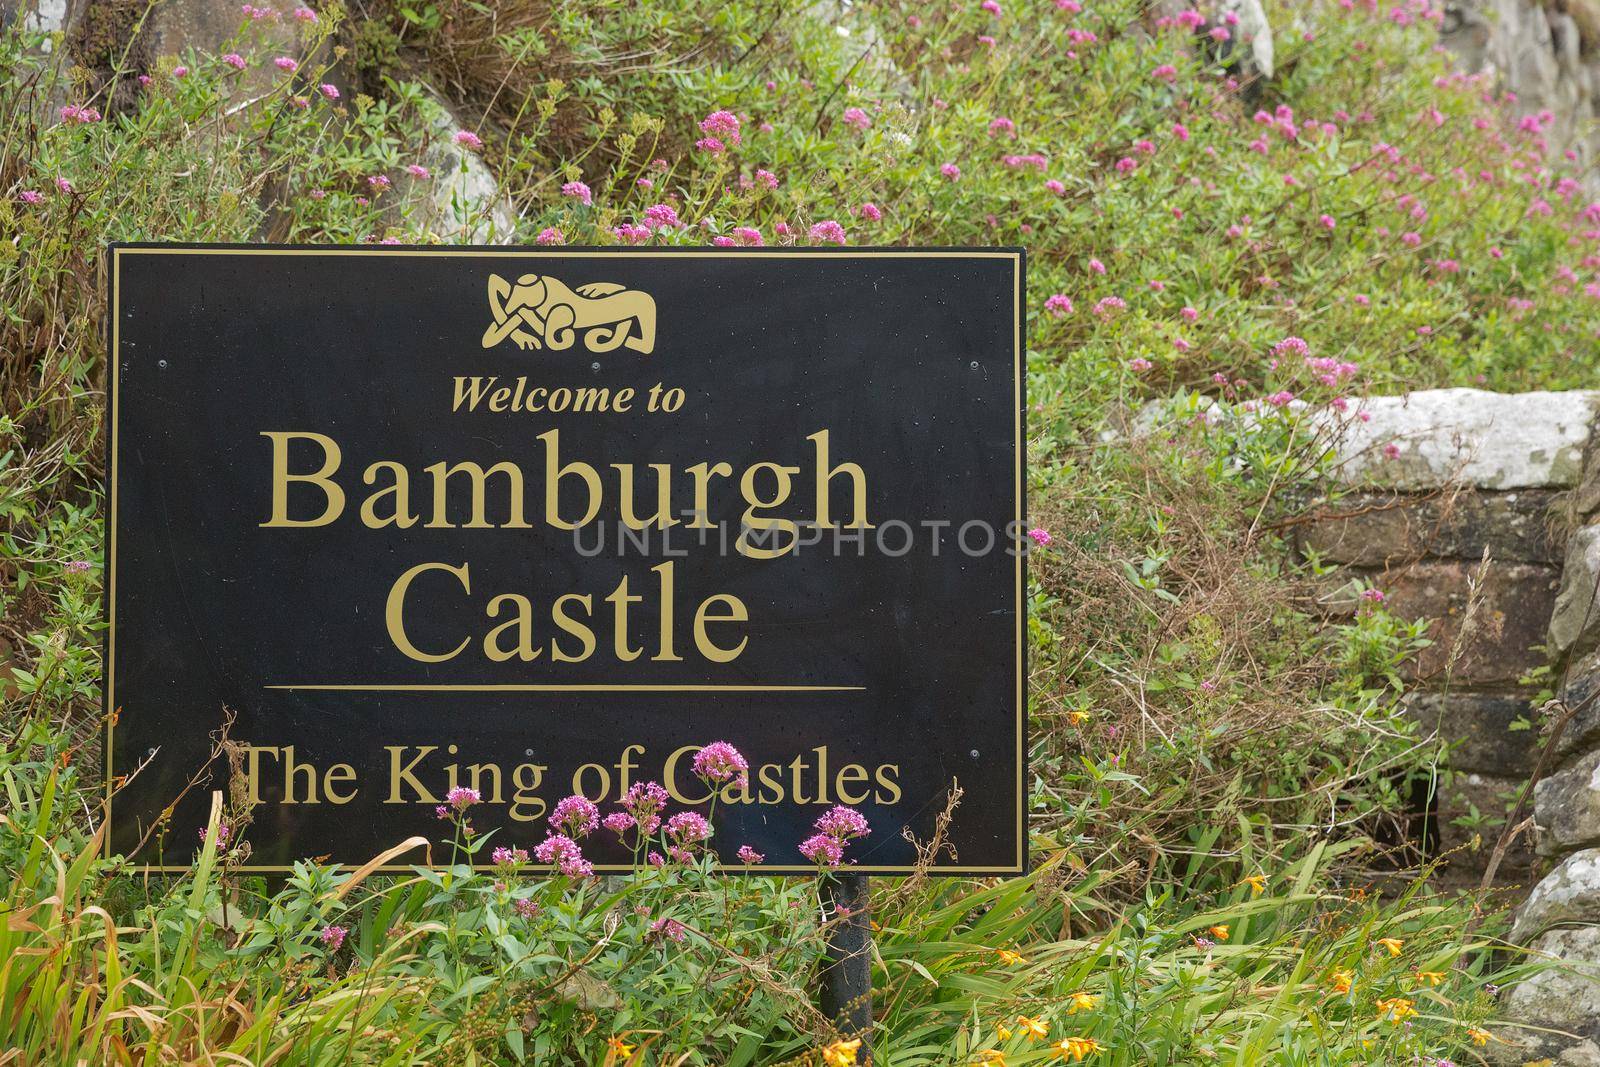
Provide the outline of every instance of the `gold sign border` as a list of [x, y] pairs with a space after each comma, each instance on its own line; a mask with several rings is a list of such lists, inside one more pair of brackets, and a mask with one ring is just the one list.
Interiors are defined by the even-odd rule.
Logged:
[[[106, 478], [109, 503], [106, 520], [108, 546], [103, 701], [107, 830], [104, 856], [111, 857], [113, 784], [114, 680], [116, 622], [116, 558], [118, 407], [120, 380], [120, 266], [123, 255], [373, 256], [442, 257], [469, 259], [660, 258], [819, 258], [823, 259], [892, 258], [1010, 259], [1013, 264], [1014, 499], [1017, 530], [1025, 529], [1026, 503], [1025, 463], [1026, 375], [1024, 352], [1026, 251], [1022, 248], [934, 248], [865, 247], [846, 250], [812, 248], [779, 250], [694, 247], [644, 249], [579, 247], [544, 249], [438, 246], [387, 246], [223, 245], [115, 243], [108, 246], [109, 376], [110, 436], [107, 443]], [[948, 876], [1026, 874], [1028, 858], [1026, 768], [1027, 763], [1026, 578], [1023, 552], [1016, 552], [1015, 708], [1017, 853], [1013, 867], [929, 867], [928, 874]], [[813, 874], [813, 866], [722, 864], [724, 870], [781, 876]], [[904, 875], [918, 870], [914, 865], [850, 865], [850, 873]], [[134, 873], [184, 873], [190, 865], [133, 864]], [[234, 869], [248, 873], [286, 873], [293, 866], [245, 864]], [[626, 873], [639, 869], [629, 864], [595, 864], [597, 873]], [[410, 873], [423, 864], [379, 866], [378, 873]], [[491, 864], [474, 864], [473, 870], [491, 870]], [[531, 872], [549, 871], [549, 867], [529, 866]]]

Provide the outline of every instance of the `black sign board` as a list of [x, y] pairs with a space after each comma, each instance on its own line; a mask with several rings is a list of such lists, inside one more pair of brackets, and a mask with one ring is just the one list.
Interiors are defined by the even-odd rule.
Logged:
[[[713, 844], [733, 870], [741, 844], [766, 854], [765, 872], [814, 871], [796, 847], [831, 804], [854, 805], [874, 831], [847, 851], [860, 872], [906, 872], [917, 856], [901, 829], [927, 839], [955, 781], [965, 790], [939, 870], [979, 874], [1019, 873], [1026, 865], [1022, 251], [1001, 249], [538, 249], [123, 245], [110, 249], [109, 631], [106, 678], [112, 848], [155, 870], [186, 864], [207, 816], [206, 788], [184, 789], [207, 765], [226, 707], [255, 799], [251, 868], [277, 871], [301, 856], [358, 864], [412, 834], [441, 837], [436, 811], [452, 784], [479, 788], [474, 824], [498, 843], [534, 847], [557, 800], [579, 791], [609, 812], [630, 783], [664, 781], [679, 808], [708, 796], [689, 768], [698, 746], [725, 739], [749, 757], [750, 786], [720, 795]], [[599, 871], [627, 869], [632, 854], [603, 830], [584, 844]]]

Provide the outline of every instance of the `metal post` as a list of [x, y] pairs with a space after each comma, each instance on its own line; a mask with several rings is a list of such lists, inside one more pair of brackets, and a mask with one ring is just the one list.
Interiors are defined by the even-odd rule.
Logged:
[[859, 874], [841, 873], [823, 876], [820, 889], [824, 917], [831, 922], [821, 978], [820, 1008], [845, 1038], [861, 1038], [858, 1063], [871, 1064], [871, 1032], [873, 1023], [868, 876]]

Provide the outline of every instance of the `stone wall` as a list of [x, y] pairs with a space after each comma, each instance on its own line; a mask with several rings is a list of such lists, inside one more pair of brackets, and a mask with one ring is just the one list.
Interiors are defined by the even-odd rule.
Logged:
[[[1546, 662], [1546, 634], [1561, 586], [1570, 497], [1579, 484], [1583, 458], [1600, 403], [1600, 392], [1497, 394], [1469, 389], [1449, 389], [1370, 399], [1339, 439], [1339, 475], [1349, 493], [1323, 509], [1301, 537], [1301, 546], [1382, 592], [1390, 610], [1405, 618], [1429, 620], [1430, 645], [1403, 668], [1414, 689], [1407, 699], [1408, 713], [1452, 748], [1434, 798], [1437, 846], [1449, 856], [1449, 874], [1457, 881], [1476, 881], [1489, 857], [1497, 828], [1482, 833], [1482, 818], [1499, 819], [1533, 771], [1539, 743], [1533, 693], [1520, 679]], [[1536, 860], [1526, 834], [1501, 862], [1502, 879], [1528, 879]], [[1351, 598], [1336, 591], [1333, 606]]]
[[[1407, 698], [1410, 713], [1452, 747], [1449, 774], [1437, 798], [1441, 843], [1457, 876], [1477, 880], [1495, 840], [1492, 833], [1474, 848], [1473, 832], [1457, 822], [1477, 811], [1501, 815], [1537, 768], [1532, 831], [1521, 835], [1502, 863], [1501, 878], [1536, 882], [1518, 911], [1511, 938], [1554, 965], [1508, 991], [1503, 1010], [1529, 1028], [1501, 1030], [1504, 1041], [1487, 1050], [1498, 1063], [1600, 1067], [1600, 609], [1595, 605], [1600, 576], [1600, 391], [1506, 395], [1455, 388], [1366, 401], [1367, 421], [1354, 423], [1339, 442], [1340, 476], [1351, 491], [1323, 510], [1301, 538], [1302, 549], [1335, 561], [1385, 594], [1389, 608], [1404, 616], [1429, 619], [1433, 644], [1406, 667], [1416, 690]], [[1542, 715], [1532, 699], [1539, 688], [1553, 688], [1561, 702]], [[1518, 684], [1526, 671], [1552, 665], [1554, 682]]]

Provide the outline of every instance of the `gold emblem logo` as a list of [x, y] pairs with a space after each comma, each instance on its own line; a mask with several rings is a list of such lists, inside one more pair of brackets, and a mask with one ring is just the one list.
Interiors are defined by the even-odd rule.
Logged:
[[568, 349], [580, 335], [586, 350], [597, 353], [611, 352], [625, 345], [645, 355], [653, 351], [656, 327], [656, 305], [651, 295], [610, 282], [593, 282], [574, 288], [548, 275], [524, 274], [514, 284], [494, 273], [488, 277], [488, 301], [493, 320], [483, 334], [482, 347], [489, 350], [509, 338], [524, 350], [547, 348], [558, 351]]

